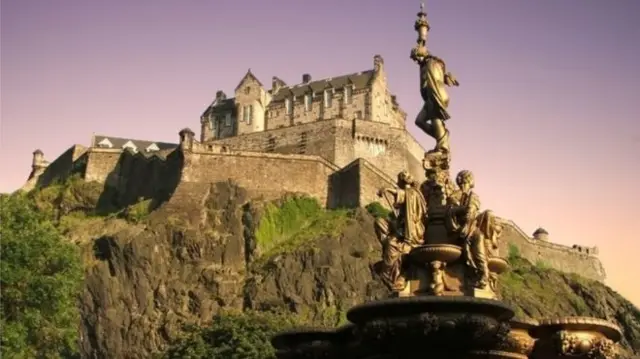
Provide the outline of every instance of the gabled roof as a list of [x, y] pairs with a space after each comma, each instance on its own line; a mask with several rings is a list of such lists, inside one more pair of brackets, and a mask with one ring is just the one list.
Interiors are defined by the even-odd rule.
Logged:
[[101, 143], [110, 143], [114, 149], [121, 149], [125, 147], [131, 147], [131, 145], [140, 150], [144, 150], [155, 144], [159, 150], [164, 150], [173, 149], [178, 147], [178, 145], [169, 143], [140, 140], [123, 138], [100, 135], [94, 135], [94, 139], [92, 145], [97, 147]]
[[247, 73], [245, 75], [239, 83], [234, 90], [234, 91], [238, 91], [238, 90], [246, 80], [250, 79], [255, 81], [262, 87], [264, 87], [257, 77], [251, 72], [251, 69], [248, 69]]

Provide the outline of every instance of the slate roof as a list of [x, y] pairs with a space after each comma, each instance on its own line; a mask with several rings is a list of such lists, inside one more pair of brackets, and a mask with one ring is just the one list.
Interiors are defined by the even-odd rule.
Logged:
[[131, 139], [108, 136], [100, 135], [94, 135], [92, 143], [92, 147], [99, 147], [99, 143], [105, 139], [109, 140], [113, 146], [112, 148], [121, 148], [130, 141], [131, 143], [135, 145], [138, 150], [143, 151], [154, 143], [157, 146], [159, 150], [165, 150], [177, 148], [179, 146], [176, 144], [150, 141]]
[[[311, 93], [318, 93], [331, 88], [336, 89], [340, 89], [350, 84], [354, 87], [354, 91], [366, 88], [369, 86], [374, 74], [374, 69], [361, 72], [348, 74], [335, 77], [322, 79], [305, 83], [301, 83], [294, 85], [281, 87], [275, 95], [273, 95], [271, 103], [283, 101], [287, 98], [292, 96], [296, 97]], [[224, 112], [235, 109], [235, 98], [229, 98], [213, 103], [202, 113], [202, 117], [207, 117], [213, 112]], [[250, 76], [255, 77], [249, 70], [245, 77]], [[267, 92], [271, 93], [271, 89]]]
[[365, 89], [370, 83], [374, 74], [374, 70], [369, 70], [367, 71], [349, 74], [336, 77], [323, 79], [294, 85], [280, 88], [276, 94], [272, 98], [273, 102], [283, 101], [286, 98], [292, 96], [301, 96], [308, 93], [315, 93], [323, 91], [330, 88], [339, 89], [344, 87], [350, 84], [354, 86], [354, 90]]

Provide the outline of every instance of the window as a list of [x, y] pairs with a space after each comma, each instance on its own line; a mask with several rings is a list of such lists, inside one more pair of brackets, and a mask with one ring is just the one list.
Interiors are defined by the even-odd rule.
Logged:
[[253, 105], [249, 105], [248, 108], [249, 115], [248, 116], [247, 124], [250, 125], [252, 123], [253, 115]]
[[248, 86], [246, 86], [244, 92], [245, 90], [245, 94], [250, 94], [251, 90], [252, 89]]
[[324, 95], [324, 107], [328, 108], [331, 107], [332, 103], [332, 90], [325, 90]]
[[286, 99], [285, 100], [285, 110], [287, 115], [290, 115], [292, 112], [292, 100], [288, 98]]
[[225, 116], [225, 125], [226, 127], [230, 127], [231, 125], [231, 114], [229, 113], [228, 112]]
[[245, 105], [242, 109], [243, 115], [243, 120], [244, 122], [248, 122], [249, 116], [249, 106]]
[[305, 104], [305, 111], [310, 111], [312, 107], [312, 98], [310, 94], [306, 94], [304, 98]]
[[344, 87], [344, 100], [345, 104], [351, 104], [352, 100], [352, 91], [353, 89], [351, 85], [348, 85]]

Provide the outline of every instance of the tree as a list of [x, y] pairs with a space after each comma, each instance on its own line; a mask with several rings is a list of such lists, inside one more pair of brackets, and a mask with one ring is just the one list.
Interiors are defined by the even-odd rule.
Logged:
[[192, 328], [187, 331], [188, 335], [169, 349], [162, 358], [168, 359], [275, 359], [275, 352], [270, 343], [271, 337], [284, 330], [288, 330], [300, 323], [293, 314], [278, 314], [266, 312], [246, 312], [244, 313], [232, 313], [217, 315], [210, 326], [204, 329]]
[[37, 211], [30, 200], [23, 194], [0, 195], [0, 268], [1, 302], [0, 324], [2, 331], [0, 339], [2, 358], [67, 358], [77, 353], [79, 326], [79, 311], [77, 305], [77, 299], [82, 287], [83, 271], [79, 248], [73, 244], [65, 241], [53, 225], [41, 212]]

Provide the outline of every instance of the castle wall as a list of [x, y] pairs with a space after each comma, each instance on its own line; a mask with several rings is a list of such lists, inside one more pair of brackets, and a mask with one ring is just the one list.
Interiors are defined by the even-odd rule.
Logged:
[[304, 193], [316, 198], [324, 205], [329, 204], [329, 178], [338, 168], [318, 156], [269, 154], [240, 151], [231, 151], [226, 153], [206, 152], [199, 152], [185, 153], [181, 182], [208, 183], [233, 180], [240, 186], [246, 188], [252, 197], [263, 197], [267, 199], [276, 199], [288, 192]]
[[510, 244], [515, 246], [519, 249], [520, 256], [534, 264], [538, 263], [543, 264], [560, 271], [568, 273], [574, 273], [593, 280], [604, 281], [606, 275], [602, 263], [596, 256], [584, 253], [570, 247], [550, 242], [535, 240], [526, 235], [517, 225], [510, 221], [504, 221], [505, 225], [500, 246], [500, 252], [502, 256], [508, 256]]
[[84, 179], [89, 182], [94, 181], [114, 187], [118, 185], [119, 177], [117, 173], [118, 169], [117, 166], [123, 151], [122, 149], [92, 148], [87, 151], [86, 167], [84, 175]]
[[335, 120], [328, 120], [326, 121], [319, 121], [301, 126], [292, 127], [252, 133], [234, 137], [221, 139], [211, 142], [212, 144], [226, 146], [231, 150], [239, 150], [259, 152], [269, 152], [289, 154], [303, 154], [320, 156], [332, 162], [335, 155], [335, 142], [333, 134], [335, 130]]
[[266, 126], [267, 130], [281, 129], [281, 128], [311, 123], [319, 121], [335, 119], [368, 119], [368, 113], [365, 109], [368, 103], [368, 98], [370, 91], [367, 89], [357, 90], [352, 93], [350, 101], [345, 101], [344, 93], [344, 89], [334, 89], [332, 97], [332, 103], [330, 107], [324, 107], [324, 91], [314, 93], [311, 98], [311, 107], [307, 110], [305, 106], [305, 96], [291, 97], [292, 102], [292, 113], [287, 115], [284, 101], [271, 104], [267, 113]]
[[30, 188], [43, 186], [47, 186], [57, 181], [63, 181], [70, 176], [76, 173], [81, 173], [84, 169], [85, 161], [84, 163], [83, 155], [87, 150], [84, 146], [78, 145], [74, 145], [68, 149], [52, 162], [47, 167], [41, 175], [32, 179], [33, 183], [29, 186]]

